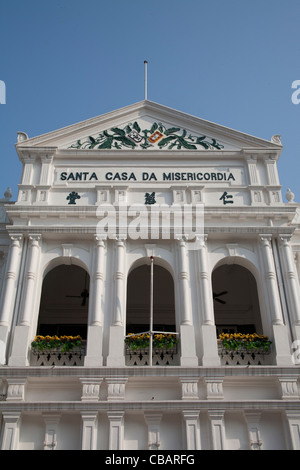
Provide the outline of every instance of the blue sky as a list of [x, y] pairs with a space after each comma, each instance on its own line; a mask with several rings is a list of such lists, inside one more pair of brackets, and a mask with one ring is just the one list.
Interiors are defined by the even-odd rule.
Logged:
[[148, 60], [148, 99], [195, 116], [268, 140], [275, 134], [280, 134], [284, 146], [278, 166], [284, 196], [288, 186], [296, 194], [295, 201], [300, 202], [300, 105], [292, 104], [292, 82], [300, 79], [300, 0], [187, 0], [183, 1], [173, 0], [83, 0], [0, 0], [0, 79], [6, 83], [6, 104], [0, 104], [0, 199], [7, 186], [11, 186], [15, 200], [22, 168], [14, 147], [18, 131], [23, 131], [32, 137], [141, 101], [144, 97], [144, 59]]

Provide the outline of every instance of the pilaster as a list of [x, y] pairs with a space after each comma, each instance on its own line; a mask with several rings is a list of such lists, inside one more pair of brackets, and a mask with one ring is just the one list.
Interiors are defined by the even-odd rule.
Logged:
[[292, 365], [292, 358], [290, 350], [289, 339], [287, 328], [284, 324], [277, 278], [271, 242], [272, 238], [270, 235], [261, 235], [260, 237], [264, 266], [265, 279], [267, 290], [271, 319], [272, 323], [274, 344], [276, 352], [276, 364], [281, 366]]
[[10, 325], [13, 315], [13, 310], [16, 294], [16, 290], [18, 279], [18, 270], [21, 251], [21, 244], [23, 236], [19, 234], [15, 235], [11, 235], [11, 244], [9, 250], [8, 263], [4, 281], [2, 302], [0, 314], [0, 365], [6, 364], [6, 352], [8, 337], [10, 329]]
[[185, 429], [186, 449], [189, 450], [201, 450], [200, 435], [200, 431], [199, 418], [200, 410], [188, 411], [183, 411], [182, 413], [185, 425]]
[[114, 305], [112, 325], [110, 326], [109, 341], [109, 354], [107, 360], [107, 366], [125, 366], [124, 342], [125, 332], [124, 322], [125, 314], [125, 271], [124, 273], [125, 265], [125, 242], [122, 238], [115, 241], [115, 250], [116, 254], [115, 265], [114, 284], [115, 288]]
[[19, 427], [21, 412], [2, 412], [2, 436], [1, 443], [2, 441], [1, 450], [18, 450], [19, 446]]
[[179, 263], [178, 274], [180, 292], [181, 306], [181, 314], [180, 337], [181, 356], [180, 359], [182, 366], [194, 366], [198, 365], [198, 359], [196, 355], [195, 336], [192, 317], [191, 297], [190, 288], [190, 280], [188, 263], [186, 249], [186, 243], [182, 238], [177, 241]]
[[286, 418], [288, 423], [290, 435], [290, 439], [292, 448], [292, 450], [300, 450], [300, 411], [294, 411], [296, 410], [292, 411], [286, 411]]
[[299, 284], [297, 276], [296, 267], [294, 262], [292, 250], [290, 244], [291, 235], [280, 235], [279, 239], [280, 243], [280, 252], [282, 259], [283, 263], [284, 273], [283, 279], [285, 287], [285, 291], [287, 294], [287, 298], [290, 314], [291, 312], [291, 320], [294, 325], [296, 335], [296, 339], [300, 339], [300, 301]]
[[93, 278], [93, 296], [91, 300], [88, 330], [87, 352], [85, 359], [85, 366], [102, 366], [103, 364], [102, 344], [103, 340], [103, 321], [104, 285], [104, 267], [105, 245], [105, 240], [95, 235], [95, 245], [94, 249], [95, 259]]
[[123, 450], [124, 438], [124, 411], [108, 411], [107, 414], [109, 421], [109, 450]]
[[215, 410], [211, 409], [213, 410], [208, 410], [209, 420], [210, 418], [211, 432], [211, 440], [212, 450], [226, 450], [225, 428], [224, 419], [224, 410]]
[[9, 366], [23, 366], [28, 365], [28, 355], [29, 351], [28, 349], [30, 342], [31, 327], [33, 318], [36, 295], [36, 287], [38, 272], [38, 267], [40, 251], [40, 247], [39, 242], [42, 236], [38, 234], [31, 234], [29, 238], [30, 245], [28, 254], [23, 299], [19, 322], [15, 328], [12, 349], [12, 353], [9, 362]]
[[81, 412], [82, 422], [82, 450], [96, 450], [97, 434], [97, 421], [98, 413], [95, 411], [87, 412], [89, 411]]
[[198, 258], [199, 294], [199, 303], [201, 307], [200, 317], [203, 323], [201, 324], [200, 329], [202, 340], [202, 365], [207, 367], [220, 365], [220, 358], [218, 354], [217, 338], [214, 318], [213, 297], [211, 278], [209, 271], [208, 263], [207, 240], [207, 235], [198, 241], [199, 250], [197, 250]]

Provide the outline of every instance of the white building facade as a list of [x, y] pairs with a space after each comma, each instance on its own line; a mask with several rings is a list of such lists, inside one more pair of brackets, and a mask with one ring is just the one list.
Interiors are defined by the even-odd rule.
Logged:
[[[300, 354], [300, 208], [289, 191], [284, 203], [276, 165], [282, 149], [279, 135], [267, 141], [146, 101], [34, 138], [19, 132], [16, 149], [23, 166], [17, 201], [12, 203], [8, 193], [1, 202], [0, 274], [1, 278], [0, 344], [0, 449], [39, 450], [197, 450], [300, 449], [299, 365]], [[265, 335], [272, 342], [269, 350], [226, 350], [218, 338], [220, 333]], [[130, 350], [124, 341], [127, 336], [149, 331], [176, 337], [176, 343], [168, 349], [157, 345]], [[31, 343], [36, 336], [81, 336], [81, 345], [65, 353], [57, 349], [34, 350]]]

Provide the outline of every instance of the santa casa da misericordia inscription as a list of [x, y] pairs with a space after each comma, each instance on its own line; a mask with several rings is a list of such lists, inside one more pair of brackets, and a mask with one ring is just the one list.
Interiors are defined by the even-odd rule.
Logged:
[[68, 148], [82, 149], [146, 149], [155, 147], [159, 149], [166, 149], [170, 150], [174, 149], [193, 150], [203, 149], [210, 150], [219, 150], [225, 148], [215, 138], [207, 137], [206, 135], [196, 136], [186, 130], [179, 127], [170, 127], [168, 128], [159, 122], [154, 122], [150, 129], [142, 129], [136, 120], [134, 123], [128, 123], [124, 128], [113, 127], [98, 134], [98, 136], [89, 136], [82, 140], [78, 140]]

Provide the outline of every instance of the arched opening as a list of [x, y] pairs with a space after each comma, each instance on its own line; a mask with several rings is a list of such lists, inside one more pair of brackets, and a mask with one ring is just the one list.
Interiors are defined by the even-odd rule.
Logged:
[[[149, 330], [150, 314], [150, 265], [144, 264], [132, 270], [128, 276], [127, 289], [126, 334], [143, 332]], [[157, 331], [176, 332], [174, 291], [174, 284], [173, 279], [169, 271], [161, 266], [154, 264], [153, 271], [153, 330]]]
[[252, 273], [246, 268], [237, 264], [226, 264], [216, 268], [213, 273], [212, 278], [213, 296], [215, 321], [218, 335], [221, 333], [234, 333], [239, 332], [244, 334], [249, 333], [255, 333], [262, 334], [262, 326], [260, 308], [256, 281]]
[[45, 277], [43, 282], [38, 323], [37, 334], [42, 335], [68, 335], [73, 336], [80, 335], [82, 339], [86, 339], [87, 335], [88, 311], [89, 295], [89, 276], [85, 269], [76, 265], [59, 265], [48, 272]]

